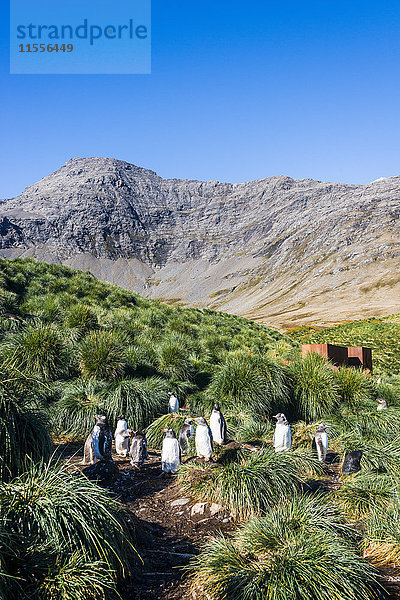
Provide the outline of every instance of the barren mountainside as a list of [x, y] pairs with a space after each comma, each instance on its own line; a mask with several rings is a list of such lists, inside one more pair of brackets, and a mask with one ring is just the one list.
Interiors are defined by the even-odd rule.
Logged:
[[367, 185], [349, 185], [276, 177], [239, 184], [163, 179], [153, 172], [119, 160], [100, 158], [77, 158], [69, 161], [54, 173], [28, 188], [18, 197], [0, 202], [0, 255], [9, 258], [20, 256], [61, 263], [90, 271], [96, 276], [148, 296], [198, 306], [216, 308], [284, 328], [305, 324], [326, 323], [400, 312], [400, 177], [382, 179]]

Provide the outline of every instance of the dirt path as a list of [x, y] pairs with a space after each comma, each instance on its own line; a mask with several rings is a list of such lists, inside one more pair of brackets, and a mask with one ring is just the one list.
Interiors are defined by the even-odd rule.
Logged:
[[[226, 532], [234, 528], [229, 513], [222, 509], [211, 515], [210, 506], [196, 503], [183, 494], [177, 484], [176, 476], [162, 476], [160, 453], [150, 451], [148, 459], [140, 471], [133, 469], [128, 460], [112, 455], [121, 475], [114, 481], [106, 486], [118, 496], [127, 512], [132, 514], [132, 521], [136, 531], [136, 547], [142, 560], [135, 571], [138, 573], [128, 588], [121, 593], [123, 600], [177, 600], [191, 598], [187, 574], [183, 569], [199, 551], [202, 542], [210, 535], [219, 531]], [[78, 444], [68, 444], [59, 447], [63, 457], [76, 467], [82, 469], [82, 446]], [[193, 514], [193, 506], [200, 512]]]
[[[186, 573], [182, 570], [198, 552], [201, 544], [207, 536], [218, 531], [229, 531], [233, 526], [228, 514], [222, 510], [214, 515], [211, 515], [209, 506], [196, 504], [181, 492], [174, 476], [162, 476], [160, 454], [151, 451], [148, 461], [142, 469], [134, 474], [132, 486], [126, 490], [130, 497], [122, 495], [122, 499], [128, 511], [134, 515], [137, 534], [137, 546], [143, 561], [140, 575], [134, 585], [133, 594], [126, 596], [126, 600], [175, 600], [189, 597], [189, 586]], [[123, 474], [126, 468], [130, 471], [130, 467], [118, 462]], [[198, 509], [199, 513], [193, 514], [193, 506]], [[123, 479], [132, 478], [123, 475]]]

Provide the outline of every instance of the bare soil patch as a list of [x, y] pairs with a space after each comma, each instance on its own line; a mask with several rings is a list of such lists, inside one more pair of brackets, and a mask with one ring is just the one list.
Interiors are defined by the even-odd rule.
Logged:
[[[192, 508], [196, 503], [181, 492], [174, 476], [166, 476], [162, 474], [160, 452], [149, 452], [149, 457], [142, 469], [134, 470], [127, 459], [112, 456], [120, 471], [119, 477], [105, 486], [117, 495], [123, 504], [135, 528], [136, 534], [136, 547], [140, 555], [135, 576], [130, 583], [121, 593], [124, 600], [178, 600], [190, 597], [188, 577], [184, 569], [192, 557], [198, 554], [201, 545], [208, 537], [218, 531], [227, 532], [235, 528], [228, 512], [224, 509], [211, 516], [209, 504], [202, 508], [198, 514], [192, 514]], [[58, 452], [76, 468], [83, 469], [82, 460], [82, 444], [66, 443], [58, 446]], [[180, 501], [176, 506], [172, 505], [176, 500]]]

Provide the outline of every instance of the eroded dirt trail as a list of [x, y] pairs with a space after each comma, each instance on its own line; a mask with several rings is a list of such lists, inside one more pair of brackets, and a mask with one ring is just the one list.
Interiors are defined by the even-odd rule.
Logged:
[[[212, 515], [209, 506], [193, 502], [181, 492], [174, 476], [161, 476], [161, 463], [159, 453], [151, 452], [145, 466], [134, 474], [131, 488], [127, 492], [133, 491], [130, 497], [121, 496], [124, 504], [135, 520], [137, 535], [137, 546], [143, 561], [140, 575], [135, 582], [132, 598], [139, 600], [174, 600], [188, 597], [190, 593], [186, 573], [183, 569], [198, 552], [202, 542], [211, 534], [219, 530], [227, 531], [233, 526], [228, 514], [222, 510]], [[124, 475], [125, 465], [119, 462], [123, 480], [129, 477]]]
[[[119, 476], [105, 486], [119, 497], [135, 528], [136, 534], [136, 546], [141, 558], [135, 570], [136, 575], [130, 585], [121, 593], [123, 600], [178, 600], [191, 598], [190, 585], [184, 568], [198, 552], [203, 541], [210, 535], [218, 531], [227, 532], [234, 527], [229, 514], [221, 508], [213, 507], [216, 512], [212, 515], [211, 506], [191, 500], [178, 487], [176, 476], [162, 476], [160, 453], [150, 451], [148, 459], [140, 471], [133, 469], [127, 460], [113, 454], [113, 458], [119, 469]], [[63, 456], [75, 467], [81, 469], [82, 453], [80, 445], [68, 444], [60, 448]]]

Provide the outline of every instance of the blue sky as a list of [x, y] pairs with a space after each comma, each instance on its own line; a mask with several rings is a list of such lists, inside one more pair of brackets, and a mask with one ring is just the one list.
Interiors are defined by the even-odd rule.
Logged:
[[237, 182], [283, 174], [295, 177], [364, 184], [379, 177], [400, 174], [400, 1], [337, 0], [299, 1], [152, 0], [152, 75], [9, 75], [8, 10], [4, 5], [1, 21], [0, 104], [1, 145], [0, 150], [0, 199], [16, 195], [27, 186], [55, 170], [70, 158], [78, 156], [105, 156], [119, 158], [157, 171], [161, 176]]

